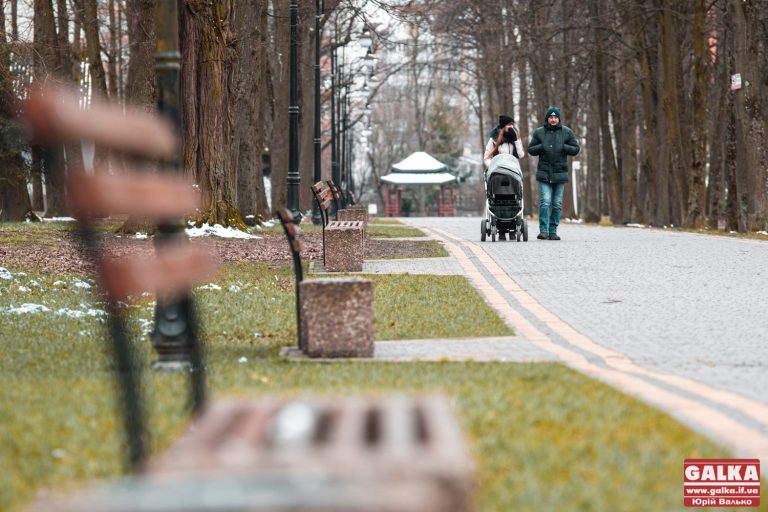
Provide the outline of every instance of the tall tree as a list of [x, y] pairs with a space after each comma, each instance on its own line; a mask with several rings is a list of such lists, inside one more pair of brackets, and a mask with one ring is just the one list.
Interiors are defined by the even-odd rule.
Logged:
[[182, 76], [181, 81], [183, 133], [183, 161], [185, 171], [191, 173], [200, 186], [203, 196], [203, 206], [198, 221], [227, 226], [245, 227], [236, 206], [236, 178], [232, 161], [234, 82], [235, 48], [234, 35], [231, 29], [233, 6], [230, 0], [186, 0], [181, 11], [182, 27]]
[[237, 15], [238, 84], [237, 89], [235, 130], [233, 148], [236, 152], [235, 160], [237, 168], [237, 206], [241, 214], [263, 219], [269, 217], [264, 186], [262, 154], [266, 137], [264, 122], [268, 113], [264, 111], [265, 104], [263, 100], [268, 94], [266, 75], [267, 61], [267, 9], [265, 0], [238, 0], [236, 5]]
[[127, 81], [125, 91], [127, 103], [141, 106], [148, 110], [152, 109], [155, 103], [154, 90], [155, 86], [154, 65], [154, 54], [156, 42], [155, 27], [155, 0], [126, 0], [126, 18], [128, 26], [129, 46], [129, 55]]
[[688, 174], [689, 180], [689, 194], [687, 207], [688, 211], [684, 223], [687, 227], [701, 227], [703, 223], [705, 192], [705, 180], [707, 129], [707, 86], [708, 82], [707, 69], [709, 31], [707, 29], [705, 0], [694, 0], [694, 21], [692, 33], [693, 45], [692, 88], [692, 106], [694, 119], [692, 133], [692, 156], [691, 169]]
[[10, 55], [5, 26], [6, 21], [4, 9], [0, 9], [0, 221], [21, 221], [31, 208], [26, 182], [26, 174], [22, 157], [20, 144], [21, 138], [14, 110], [15, 100], [13, 90], [12, 78], [10, 72]]

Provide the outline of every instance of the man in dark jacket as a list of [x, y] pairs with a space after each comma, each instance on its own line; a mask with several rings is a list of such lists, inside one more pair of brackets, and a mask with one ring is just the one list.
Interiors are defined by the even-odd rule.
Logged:
[[536, 129], [528, 146], [528, 154], [539, 157], [536, 178], [539, 183], [540, 198], [539, 213], [539, 221], [540, 225], [538, 239], [561, 240], [557, 233], [562, 208], [563, 194], [565, 185], [568, 181], [568, 172], [567, 155], [574, 156], [579, 153], [580, 147], [572, 130], [561, 124], [560, 111], [557, 107], [549, 107], [546, 112], [544, 125]]

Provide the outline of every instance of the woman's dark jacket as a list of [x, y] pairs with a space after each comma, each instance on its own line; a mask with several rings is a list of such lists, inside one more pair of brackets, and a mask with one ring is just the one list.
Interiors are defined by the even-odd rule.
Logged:
[[528, 154], [539, 157], [536, 176], [537, 181], [555, 184], [560, 183], [565, 183], [569, 181], [568, 173], [567, 156], [576, 156], [580, 150], [579, 144], [572, 130], [560, 123], [551, 127], [545, 119], [545, 124], [535, 130], [528, 147]]

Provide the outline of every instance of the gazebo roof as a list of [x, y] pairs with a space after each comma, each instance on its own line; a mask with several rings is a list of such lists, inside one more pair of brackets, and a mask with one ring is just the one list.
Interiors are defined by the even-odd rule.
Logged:
[[426, 152], [418, 151], [392, 166], [392, 173], [439, 173], [447, 169], [446, 165], [434, 158]]
[[452, 174], [445, 172], [401, 172], [393, 172], [387, 175], [381, 177], [381, 181], [387, 183], [397, 185], [441, 185], [455, 182], [457, 178]]

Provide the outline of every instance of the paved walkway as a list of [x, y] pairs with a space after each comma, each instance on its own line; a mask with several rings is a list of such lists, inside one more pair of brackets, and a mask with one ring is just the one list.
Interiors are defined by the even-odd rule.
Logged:
[[[374, 358], [361, 360], [374, 362], [389, 361], [394, 362], [429, 361], [532, 362], [557, 361], [556, 357], [518, 336], [504, 337], [441, 339], [382, 341], [375, 342]], [[292, 347], [283, 350], [283, 356], [296, 360], [319, 361], [338, 361], [338, 359], [327, 360], [323, 359], [310, 359], [296, 348]]]
[[[365, 260], [363, 264], [363, 270], [357, 274], [422, 274], [445, 275], [463, 275], [464, 271], [457, 261], [452, 257], [443, 257], [441, 258], [390, 259], [372, 260]], [[319, 274], [326, 274], [322, 261], [314, 261], [310, 263], [310, 273]], [[329, 274], [338, 274], [336, 273], [326, 273]]]
[[730, 447], [739, 456], [760, 457], [768, 466], [768, 318], [765, 297], [767, 242], [655, 230], [568, 225], [561, 226], [562, 242], [536, 241], [534, 225], [530, 242], [479, 242], [479, 219], [411, 218], [407, 222], [426, 229], [446, 246], [473, 284], [520, 336], [571, 367], [614, 386], [674, 415], [678, 419]]

